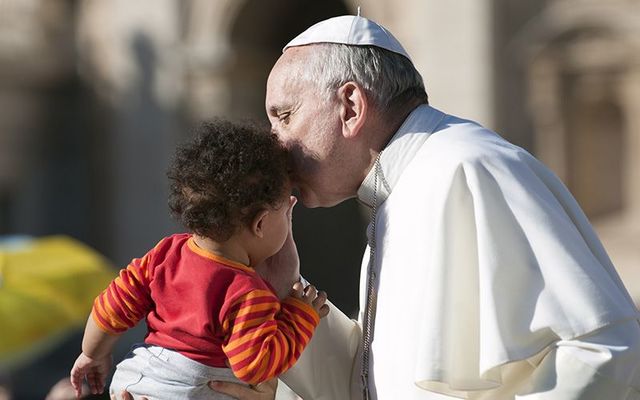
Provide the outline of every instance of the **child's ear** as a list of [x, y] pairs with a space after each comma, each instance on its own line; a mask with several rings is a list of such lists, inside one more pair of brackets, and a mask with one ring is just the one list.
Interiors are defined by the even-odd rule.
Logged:
[[269, 214], [269, 210], [264, 209], [258, 212], [254, 218], [251, 225], [251, 232], [260, 238], [264, 237], [264, 228], [266, 216]]

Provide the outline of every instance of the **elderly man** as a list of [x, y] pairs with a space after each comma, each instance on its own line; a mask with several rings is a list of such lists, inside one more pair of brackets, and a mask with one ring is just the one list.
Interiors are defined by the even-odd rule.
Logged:
[[[268, 77], [266, 109], [274, 130], [293, 152], [293, 178], [307, 207], [329, 207], [356, 196], [373, 210], [361, 275], [361, 311], [358, 323], [351, 320], [334, 307], [322, 322], [297, 365], [281, 378], [305, 399], [341, 400], [348, 399], [537, 399], [640, 399], [640, 341], [639, 314], [581, 209], [560, 181], [530, 154], [475, 123], [445, 113], [429, 106], [421, 77], [403, 47], [380, 25], [358, 16], [343, 16], [317, 23], [288, 44]], [[291, 241], [264, 271], [276, 285], [287, 287], [298, 275], [295, 249]], [[218, 382], [212, 387], [243, 399], [272, 399], [272, 385], [252, 391]]]
[[422, 80], [402, 46], [380, 25], [359, 16], [342, 16], [318, 23], [290, 42], [271, 72], [267, 86], [266, 109], [274, 130], [294, 153], [294, 180], [307, 207], [328, 207], [355, 196], [372, 209], [369, 242], [361, 273], [361, 310], [359, 323], [350, 320], [334, 307], [298, 364], [282, 378], [305, 399], [442, 399], [459, 397], [477, 399], [640, 399], [640, 340], [639, 315], [604, 250], [578, 205], [558, 179], [531, 155], [475, 123], [454, 117], [429, 106]]

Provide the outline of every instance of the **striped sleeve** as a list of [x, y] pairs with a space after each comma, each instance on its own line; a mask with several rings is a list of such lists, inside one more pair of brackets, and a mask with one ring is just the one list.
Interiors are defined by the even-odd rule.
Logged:
[[274, 294], [265, 290], [254, 290], [236, 300], [229, 308], [223, 321], [223, 328], [228, 334], [228, 339], [222, 348], [236, 377], [252, 385], [276, 377], [293, 366], [310, 340], [319, 320], [319, 316], [313, 308], [300, 300], [290, 297], [280, 303]]
[[94, 301], [92, 312], [93, 319], [100, 328], [108, 333], [119, 334], [136, 325], [148, 312], [152, 304], [149, 289], [150, 278], [149, 273], [149, 253], [142, 258], [135, 259], [124, 269], [120, 271], [119, 275]]

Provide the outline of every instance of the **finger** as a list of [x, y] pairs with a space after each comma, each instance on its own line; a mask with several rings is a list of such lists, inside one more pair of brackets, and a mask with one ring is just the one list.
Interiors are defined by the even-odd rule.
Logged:
[[82, 375], [74, 381], [73, 379], [71, 383], [75, 393], [76, 394], [76, 398], [80, 398], [82, 395], [83, 391], [83, 387], [84, 375]]
[[217, 392], [223, 393], [228, 395], [234, 397], [239, 400], [249, 400], [255, 398], [256, 392], [254, 389], [240, 384], [229, 382], [213, 381], [208, 384], [211, 389]]
[[103, 393], [106, 385], [106, 375], [102, 375], [101, 373], [99, 383], [100, 390], [100, 393]]
[[79, 393], [79, 389], [81, 385], [81, 381], [79, 372], [75, 369], [74, 368], [71, 372], [70, 381], [72, 386], [76, 391], [76, 393]]
[[80, 398], [82, 394], [82, 385], [76, 379], [75, 381], [73, 376], [71, 379], [71, 384], [74, 390], [76, 397], [76, 398]]
[[303, 297], [303, 293], [304, 289], [302, 283], [300, 282], [295, 282], [290, 292], [290, 295], [297, 298], [301, 299]]
[[[123, 400], [133, 400], [133, 396], [129, 393], [125, 391], [121, 393], [122, 399]], [[137, 399], [142, 400], [150, 400], [146, 397], [140, 397]]]
[[97, 389], [96, 387], [92, 381], [88, 381], [89, 393], [91, 393], [92, 395], [99, 394], [97, 393]]
[[312, 301], [312, 306], [316, 309], [318, 310], [322, 305], [324, 305], [327, 300], [327, 296], [326, 292], [322, 291], [318, 291], [317, 293], [317, 297]]
[[94, 386], [96, 391], [95, 394], [98, 394], [102, 393], [103, 389], [102, 381], [100, 376], [99, 374], [95, 374], [94, 377]]
[[87, 376], [88, 379], [87, 379], [89, 386], [91, 394], [97, 394], [99, 393], [98, 388], [98, 382], [97, 377], [95, 373], [92, 373]]
[[263, 382], [257, 385], [256, 388], [259, 392], [264, 393], [273, 393], [275, 394], [277, 388], [278, 382], [278, 378], [273, 378], [271, 379]]
[[307, 302], [310, 302], [310, 300], [314, 300], [317, 296], [317, 289], [312, 285], [310, 285], [306, 287], [304, 291], [304, 297]]
[[103, 393], [104, 391], [105, 386], [106, 382], [106, 377], [102, 374], [98, 374], [97, 377], [97, 383], [98, 393]]
[[318, 311], [318, 313], [320, 318], [323, 318], [329, 314], [330, 310], [329, 306], [327, 304], [323, 304]]

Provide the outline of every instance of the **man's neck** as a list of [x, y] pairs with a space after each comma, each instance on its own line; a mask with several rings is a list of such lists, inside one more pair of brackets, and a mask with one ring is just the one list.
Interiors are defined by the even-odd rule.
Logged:
[[410, 114], [417, 107], [425, 103], [419, 99], [415, 99], [404, 104], [402, 104], [379, 113], [382, 117], [381, 120], [385, 121], [385, 128], [380, 141], [381, 144], [377, 147], [377, 151], [376, 155], [382, 151], [400, 128]]
[[424, 103], [422, 100], [416, 99], [412, 101], [381, 112], [377, 112], [377, 117], [372, 125], [379, 128], [372, 131], [369, 146], [369, 163], [363, 176], [363, 180], [371, 169], [376, 159], [393, 137], [414, 109]]

